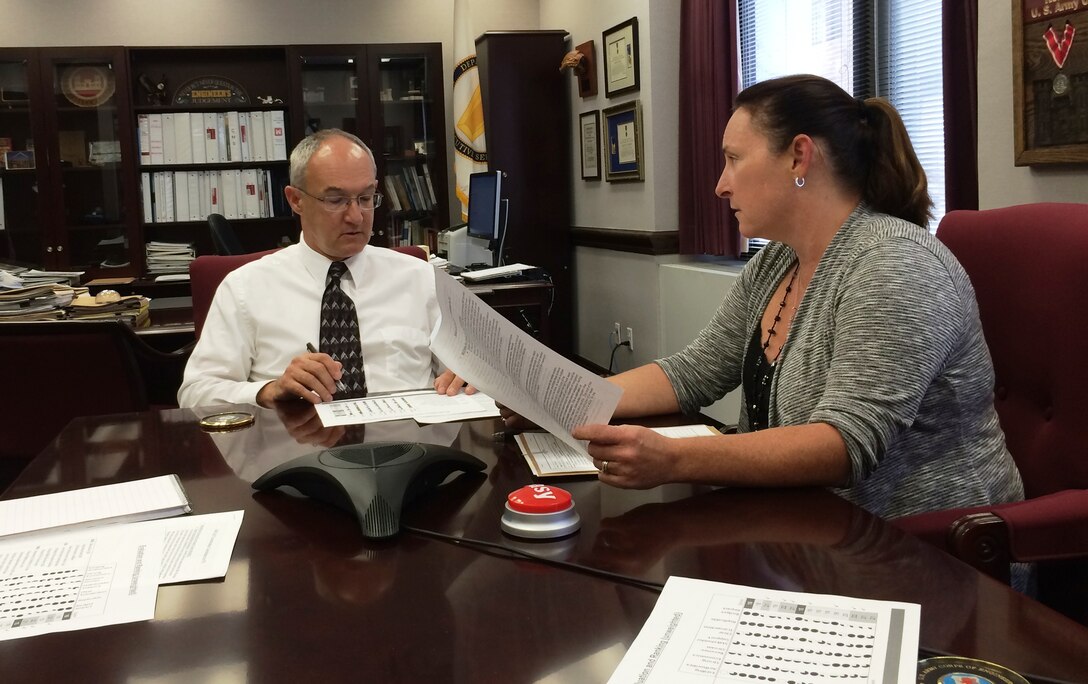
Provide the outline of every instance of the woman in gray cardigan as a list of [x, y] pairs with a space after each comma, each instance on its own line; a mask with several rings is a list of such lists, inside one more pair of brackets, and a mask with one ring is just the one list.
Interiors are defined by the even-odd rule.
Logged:
[[578, 427], [573, 436], [586, 440], [606, 484], [643, 488], [679, 481], [746, 486], [825, 485], [883, 518], [930, 510], [1023, 499], [1021, 478], [1007, 450], [993, 405], [993, 367], [982, 335], [973, 288], [957, 260], [924, 228], [931, 204], [924, 176], [899, 115], [885, 99], [854, 99], [835, 84], [816, 76], [794, 76], [762, 82], [741, 92], [723, 136], [724, 169], [715, 191], [735, 209], [742, 234], [773, 241], [750, 262], [705, 330], [680, 353], [611, 378], [625, 390], [616, 417], [697, 411], [740, 385], [744, 392], [738, 434], [673, 440], [641, 427], [594, 425]]

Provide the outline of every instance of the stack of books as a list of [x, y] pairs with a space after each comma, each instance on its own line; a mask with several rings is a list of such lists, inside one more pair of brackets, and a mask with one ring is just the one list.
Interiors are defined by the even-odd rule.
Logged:
[[[26, 284], [21, 278], [0, 270], [0, 321], [20, 321], [59, 320], [66, 317], [66, 308], [77, 294], [76, 289], [65, 283], [47, 283]], [[79, 291], [86, 292], [84, 287]]]
[[195, 249], [192, 244], [184, 243], [175, 243], [151, 241], [146, 244], [146, 256], [148, 276], [158, 280], [166, 276], [168, 280], [188, 280], [189, 263], [195, 258]]
[[68, 308], [68, 318], [75, 320], [115, 320], [123, 322], [134, 328], [149, 326], [149, 299], [138, 295], [125, 296], [113, 301], [105, 302], [97, 301], [95, 296], [84, 294], [74, 298]]

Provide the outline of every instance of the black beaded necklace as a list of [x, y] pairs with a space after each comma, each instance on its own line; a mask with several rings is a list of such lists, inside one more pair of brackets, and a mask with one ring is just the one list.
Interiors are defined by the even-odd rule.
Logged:
[[799, 273], [799, 263], [794, 269], [781, 300], [779, 308], [767, 332], [766, 341], [762, 340], [762, 327], [758, 326], [754, 329], [744, 364], [743, 383], [745, 396], [749, 404], [747, 413], [750, 429], [754, 431], [767, 428], [769, 423], [770, 387], [777, 363], [782, 351], [781, 347], [771, 360], [766, 359], [766, 351], [769, 347], [772, 337], [777, 334], [776, 328], [782, 317]]
[[[788, 284], [780, 302], [780, 306], [767, 333], [767, 337], [762, 346], [762, 350], [765, 356], [766, 351], [770, 345], [772, 337], [777, 334], [775, 329], [779, 321], [780, 322], [790, 294], [798, 276], [800, 263], [798, 262], [794, 269]], [[774, 358], [769, 360], [770, 367], [773, 367], [781, 354], [784, 344], [779, 348]], [[765, 377], [763, 384], [766, 384], [767, 380]]]

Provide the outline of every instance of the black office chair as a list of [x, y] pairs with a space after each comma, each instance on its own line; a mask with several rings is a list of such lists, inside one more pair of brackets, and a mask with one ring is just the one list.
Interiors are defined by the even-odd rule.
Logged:
[[231, 255], [244, 254], [246, 250], [242, 246], [229, 222], [223, 215], [216, 213], [208, 214], [208, 222], [215, 251], [219, 255]]

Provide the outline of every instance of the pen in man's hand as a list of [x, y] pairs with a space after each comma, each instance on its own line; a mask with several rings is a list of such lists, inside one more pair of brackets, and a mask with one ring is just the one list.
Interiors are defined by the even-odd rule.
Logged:
[[[345, 384], [340, 380], [336, 380], [336, 386], [338, 391], [344, 391], [347, 389]], [[319, 353], [312, 343], [307, 342], [306, 347], [307, 351], [311, 353]]]

